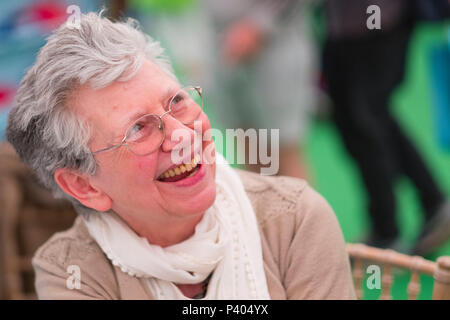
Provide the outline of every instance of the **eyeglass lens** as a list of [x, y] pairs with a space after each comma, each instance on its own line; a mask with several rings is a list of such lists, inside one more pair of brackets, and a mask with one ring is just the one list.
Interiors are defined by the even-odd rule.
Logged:
[[[137, 120], [128, 130], [125, 141], [132, 152], [138, 155], [145, 155], [150, 153], [159, 148], [164, 138], [164, 136], [159, 117], [155, 115], [147, 115]], [[174, 95], [169, 104], [170, 115], [184, 124], [191, 124], [196, 120], [197, 120], [202, 112], [202, 99], [199, 91], [195, 88], [185, 88]]]

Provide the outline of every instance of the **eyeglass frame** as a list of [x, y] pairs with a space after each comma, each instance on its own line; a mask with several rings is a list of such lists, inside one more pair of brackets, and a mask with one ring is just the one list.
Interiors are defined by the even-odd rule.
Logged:
[[[146, 156], [154, 152], [159, 149], [165, 140], [164, 123], [162, 119], [165, 115], [170, 113], [173, 110], [169, 109], [170, 110], [165, 111], [161, 116], [156, 114], [151, 113], [143, 115], [134, 121], [127, 129], [121, 142], [115, 145], [101, 149], [91, 153], [94, 155], [104, 152], [116, 149], [120, 147], [125, 145], [129, 151], [138, 156]], [[144, 154], [138, 154], [134, 152], [130, 147], [126, 141], [127, 135], [129, 130], [140, 120], [150, 115], [158, 118], [159, 120], [158, 128], [162, 133], [162, 138], [160, 143], [155, 149], [148, 153]], [[200, 97], [201, 101], [201, 112], [203, 112], [203, 99], [202, 88], [199, 86], [186, 86], [181, 88], [172, 96], [168, 105], [168, 109], [172, 104], [172, 102], [179, 92], [188, 89], [193, 89], [197, 91]], [[176, 120], [185, 125], [193, 124], [198, 118], [189, 123], [184, 123], [174, 117]]]

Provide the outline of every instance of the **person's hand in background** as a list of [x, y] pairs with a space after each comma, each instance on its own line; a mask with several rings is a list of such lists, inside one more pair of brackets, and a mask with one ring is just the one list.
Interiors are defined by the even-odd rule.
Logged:
[[223, 51], [224, 57], [228, 63], [234, 65], [253, 57], [260, 51], [263, 40], [263, 31], [256, 25], [250, 21], [242, 20], [235, 23], [229, 27], [225, 34]]

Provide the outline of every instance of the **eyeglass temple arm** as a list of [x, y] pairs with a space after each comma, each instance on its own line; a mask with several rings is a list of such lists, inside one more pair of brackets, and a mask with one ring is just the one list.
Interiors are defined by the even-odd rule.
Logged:
[[115, 149], [119, 147], [123, 144], [123, 142], [119, 144], [118, 144], [105, 148], [98, 150], [94, 152], [91, 153], [94, 154], [94, 155], [102, 152], [109, 151]]

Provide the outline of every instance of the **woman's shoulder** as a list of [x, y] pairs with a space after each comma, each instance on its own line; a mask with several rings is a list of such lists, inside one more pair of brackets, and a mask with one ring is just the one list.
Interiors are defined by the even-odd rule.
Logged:
[[98, 246], [93, 238], [89, 234], [86, 227], [82, 221], [81, 217], [77, 217], [72, 227], [64, 231], [58, 232], [56, 233], [41, 246], [35, 253], [33, 260], [41, 260], [56, 264], [65, 265], [73, 256], [80, 260], [85, 260], [90, 254], [101, 252], [101, 250]]
[[[101, 249], [90, 235], [81, 217], [77, 217], [72, 227], [69, 229], [55, 234], [40, 247], [33, 256], [32, 263], [35, 272], [36, 278], [35, 284], [39, 299], [87, 299], [91, 298], [112, 299], [117, 296], [117, 285], [114, 274], [114, 268], [103, 253]], [[66, 286], [68, 280], [80, 276], [81, 289], [77, 290], [72, 290]], [[97, 279], [102, 279], [101, 283]]]
[[237, 170], [240, 176], [247, 194], [251, 201], [259, 223], [265, 267], [271, 272], [266, 273], [269, 287], [272, 288], [271, 294], [282, 299], [285, 295], [286, 299], [351, 299], [355, 298], [348, 257], [342, 232], [333, 210], [326, 200], [304, 180], [280, 176], [262, 176], [258, 174]]
[[302, 191], [308, 184], [305, 180], [286, 176], [262, 175], [254, 172], [238, 169], [237, 168], [233, 170], [235, 170], [240, 177], [245, 189], [248, 193], [260, 193], [266, 191], [275, 192], [290, 200], [296, 199]]
[[251, 202], [260, 225], [264, 225], [270, 220], [277, 218], [286, 220], [302, 218], [312, 208], [329, 211], [329, 206], [325, 199], [314, 190], [305, 180], [286, 176], [266, 176], [244, 170], [236, 169], [236, 171], [239, 175], [243, 184], [245, 190]]
[[[262, 235], [266, 237], [269, 242], [277, 242], [281, 240], [288, 242], [295, 237], [309, 237], [309, 240], [315, 239], [315, 243], [319, 246], [323, 245], [323, 240], [322, 236], [328, 239], [338, 239], [342, 238], [342, 234], [339, 223], [334, 211], [325, 198], [304, 180], [296, 178], [283, 176], [265, 176], [246, 171], [237, 170], [243, 184], [246, 192], [252, 204]], [[279, 238], [278, 234], [283, 234], [283, 237]]]

